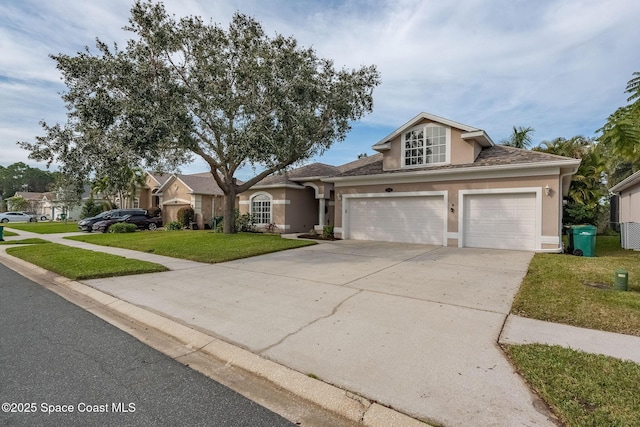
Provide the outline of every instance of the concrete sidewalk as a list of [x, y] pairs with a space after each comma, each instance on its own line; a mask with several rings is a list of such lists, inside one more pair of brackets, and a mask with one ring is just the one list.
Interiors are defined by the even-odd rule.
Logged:
[[525, 318], [513, 315], [509, 315], [501, 334], [499, 342], [503, 344], [529, 344], [536, 343], [561, 346], [590, 353], [605, 355], [624, 360], [628, 360], [640, 364], [640, 337], [589, 329]]
[[[238, 364], [265, 377], [282, 377], [279, 368], [264, 368], [261, 364], [278, 363], [300, 372], [306, 385], [297, 387], [298, 393], [318, 397], [306, 373], [363, 397], [347, 393], [348, 399], [333, 407], [333, 411], [343, 407], [365, 420], [377, 411], [385, 414], [380, 425], [409, 425], [411, 420], [372, 402], [378, 402], [425, 421], [448, 426], [481, 425], [554, 425], [553, 417], [517, 375], [496, 343], [547, 342], [602, 353], [613, 345], [607, 332], [595, 339], [580, 337], [592, 336], [593, 331], [508, 316], [510, 305], [532, 255], [524, 252], [480, 250], [347, 241], [319, 245], [215, 265], [192, 263], [140, 252], [84, 244], [53, 235], [27, 235], [20, 231], [21, 237], [35, 237], [163, 264], [174, 271], [136, 276], [85, 281], [104, 303], [165, 329], [169, 334], [202, 335], [199, 339], [184, 338], [191, 348], [225, 348], [215, 357], [227, 357], [230, 364]], [[640, 352], [640, 338], [622, 336], [627, 349], [623, 356]], [[73, 283], [68, 285], [83, 290], [85, 285]]]

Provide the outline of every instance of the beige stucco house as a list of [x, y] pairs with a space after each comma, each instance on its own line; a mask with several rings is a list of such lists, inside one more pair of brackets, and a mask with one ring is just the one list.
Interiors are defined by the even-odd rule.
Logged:
[[610, 189], [611, 193], [618, 195], [618, 220], [621, 226], [621, 237], [622, 247], [626, 249], [631, 249], [640, 250], [640, 171], [638, 171]]
[[577, 171], [580, 160], [496, 145], [484, 130], [422, 112], [371, 147], [380, 153], [337, 167], [315, 163], [283, 174], [272, 175], [240, 195], [240, 210], [255, 214], [261, 225], [274, 224], [280, 232], [307, 232], [310, 228], [322, 229], [323, 225], [332, 224], [337, 238], [432, 244], [446, 246], [494, 248], [551, 252], [561, 252], [562, 198], [567, 195], [572, 175]]
[[161, 208], [163, 224], [177, 220], [177, 211], [183, 207], [193, 207], [196, 216], [195, 221], [201, 229], [209, 226], [213, 217], [222, 216], [224, 209], [224, 195], [210, 173], [203, 173], [187, 175], [177, 174], [157, 174], [147, 173], [145, 188], [141, 190], [139, 196], [141, 208], [147, 209], [155, 207]]

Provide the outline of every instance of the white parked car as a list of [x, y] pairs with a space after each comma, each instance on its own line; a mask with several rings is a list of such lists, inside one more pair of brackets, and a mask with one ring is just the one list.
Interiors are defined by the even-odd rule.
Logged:
[[35, 222], [36, 218], [26, 213], [22, 212], [6, 212], [4, 213], [0, 213], [0, 222], [4, 223], [13, 222]]

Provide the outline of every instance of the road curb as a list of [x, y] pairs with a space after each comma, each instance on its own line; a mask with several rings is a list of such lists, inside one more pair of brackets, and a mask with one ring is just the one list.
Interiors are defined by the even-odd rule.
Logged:
[[[0, 256], [8, 267], [38, 282], [53, 291], [57, 286], [91, 301], [83, 301], [82, 307], [108, 322], [113, 323], [110, 318], [101, 314], [105, 309], [146, 327], [151, 328], [179, 342], [182, 348], [173, 348], [164, 353], [175, 359], [196, 353], [217, 359], [226, 365], [236, 367], [261, 378], [278, 387], [310, 403], [360, 425], [371, 427], [387, 427], [391, 426], [424, 427], [426, 424], [409, 416], [340, 388], [311, 377], [217, 338], [138, 306], [119, 299], [85, 284], [60, 276], [0, 251]], [[122, 324], [114, 323], [118, 327], [130, 333]], [[67, 299], [63, 292], [55, 292]], [[77, 301], [69, 300], [79, 305]]]

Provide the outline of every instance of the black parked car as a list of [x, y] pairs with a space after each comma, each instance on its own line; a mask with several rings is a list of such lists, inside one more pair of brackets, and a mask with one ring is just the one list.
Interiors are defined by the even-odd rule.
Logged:
[[148, 229], [153, 231], [162, 226], [162, 219], [159, 217], [151, 217], [146, 214], [136, 214], [134, 215], [127, 215], [119, 217], [112, 216], [104, 219], [93, 224], [93, 231], [101, 232], [105, 233], [109, 231], [110, 226], [119, 222], [124, 222], [134, 224], [140, 230]]
[[144, 209], [115, 209], [113, 210], [106, 211], [94, 216], [96, 217], [85, 218], [78, 222], [78, 226], [79, 230], [84, 231], [90, 232], [93, 230], [93, 226], [96, 222], [108, 219], [122, 217], [126, 215], [146, 215], [147, 211]]

